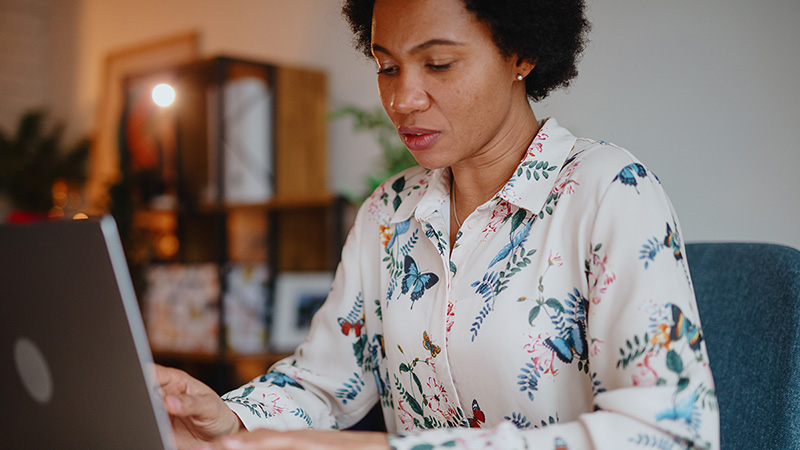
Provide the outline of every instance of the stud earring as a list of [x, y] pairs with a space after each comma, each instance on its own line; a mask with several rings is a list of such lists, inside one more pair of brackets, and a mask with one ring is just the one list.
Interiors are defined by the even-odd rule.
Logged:
[[517, 74], [516, 78], [518, 81], [522, 81], [524, 77], [522, 76], [524, 75], [518, 74]]

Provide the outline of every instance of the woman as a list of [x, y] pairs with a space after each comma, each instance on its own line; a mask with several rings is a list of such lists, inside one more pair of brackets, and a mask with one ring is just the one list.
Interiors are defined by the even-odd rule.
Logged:
[[[717, 448], [719, 437], [715, 394], [677, 220], [657, 178], [626, 151], [602, 142], [576, 138], [552, 119], [539, 122], [528, 104], [569, 83], [587, 30], [582, 1], [349, 0], [344, 8], [362, 50], [368, 51], [378, 64], [378, 87], [383, 106], [420, 167], [410, 169], [384, 182], [360, 210], [345, 248], [331, 294], [314, 319], [310, 335], [293, 356], [275, 365], [268, 374], [219, 399], [209, 389], [182, 373], [168, 369], [159, 370], [177, 436], [209, 441], [245, 428], [251, 430], [210, 444], [217, 448], [487, 448]], [[352, 426], [377, 403], [381, 404], [389, 433], [319, 432]]]

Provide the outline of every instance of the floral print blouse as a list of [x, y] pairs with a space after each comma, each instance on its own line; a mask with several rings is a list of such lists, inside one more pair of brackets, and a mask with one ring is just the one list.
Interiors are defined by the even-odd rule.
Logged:
[[393, 449], [472, 448], [535, 449], [719, 448], [719, 420], [715, 392], [678, 221], [658, 178], [625, 150], [603, 142], [576, 138], [550, 118], [543, 124], [513, 176], [500, 192], [465, 219], [451, 251], [449, 247], [450, 169], [430, 170], [414, 167], [389, 179], [362, 205], [346, 244], [329, 298], [315, 316], [307, 339], [292, 356], [276, 364], [267, 374], [223, 397], [246, 427], [344, 429], [358, 422], [378, 401], [382, 408]]

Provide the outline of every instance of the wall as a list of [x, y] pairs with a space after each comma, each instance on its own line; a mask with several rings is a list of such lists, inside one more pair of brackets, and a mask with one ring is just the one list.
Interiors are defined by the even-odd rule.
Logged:
[[16, 129], [20, 112], [43, 106], [46, 102], [50, 84], [49, 69], [46, 65], [50, 58], [50, 39], [46, 32], [50, 10], [48, 2], [44, 0], [0, 0], [0, 128], [10, 132]]
[[800, 3], [795, 0], [692, 0], [652, 1], [593, 0], [589, 14], [594, 24], [593, 41], [580, 67], [581, 74], [568, 94], [558, 93], [544, 102], [540, 112], [557, 117], [577, 134], [613, 142], [631, 150], [660, 176], [680, 217], [685, 240], [748, 240], [778, 242], [800, 248], [800, 175]]
[[[201, 37], [201, 53], [205, 56], [227, 54], [279, 63], [298, 65], [322, 69], [328, 73], [330, 104], [332, 110], [350, 102], [368, 107], [377, 104], [374, 71], [369, 60], [351, 50], [349, 33], [346, 23], [340, 18], [338, 2], [329, 0], [173, 0], [169, 1], [153, 0], [79, 0], [79, 12], [76, 69], [78, 82], [76, 100], [73, 107], [81, 123], [88, 128], [93, 123], [104, 59], [109, 52], [134, 45], [191, 30], [199, 30]], [[330, 188], [336, 190], [361, 188], [360, 180], [378, 163], [379, 151], [367, 136], [353, 135], [349, 121], [341, 120], [330, 124], [329, 135]]]
[[[800, 196], [800, 147], [800, 3], [795, 0], [689, 0], [655, 1], [591, 0], [589, 15], [594, 24], [592, 43], [580, 67], [581, 74], [568, 93], [558, 93], [533, 108], [539, 117], [554, 116], [578, 135], [606, 140], [628, 148], [659, 174], [681, 218], [685, 240], [750, 240], [779, 242], [799, 247]], [[91, 127], [104, 55], [112, 50], [194, 28], [201, 32], [203, 54], [228, 53], [320, 68], [329, 74], [331, 108], [353, 103], [366, 106], [377, 105], [373, 65], [350, 49], [348, 28], [339, 15], [338, 0], [136, 0], [69, 0], [76, 2], [73, 32], [76, 45], [71, 62], [75, 95], [61, 99], [81, 127]], [[330, 124], [330, 187], [336, 190], [360, 188], [361, 179], [377, 162], [378, 150], [368, 137], [353, 134], [344, 120]]]

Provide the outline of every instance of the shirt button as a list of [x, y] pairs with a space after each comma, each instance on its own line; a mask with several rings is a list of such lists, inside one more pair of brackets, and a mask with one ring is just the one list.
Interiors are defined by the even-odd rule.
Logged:
[[471, 230], [473, 230], [474, 229], [476, 225], [475, 220], [471, 220], [467, 225], [467, 228]]

